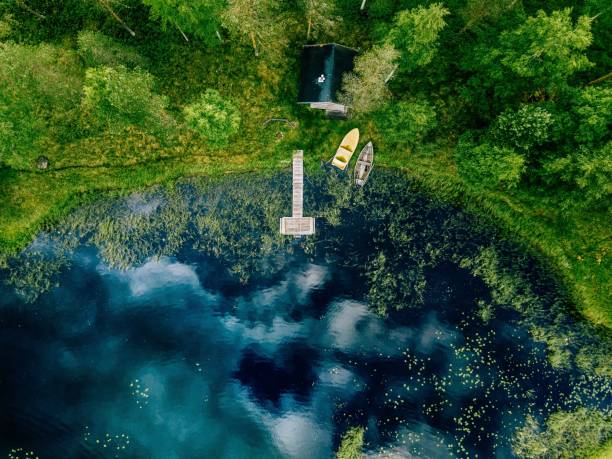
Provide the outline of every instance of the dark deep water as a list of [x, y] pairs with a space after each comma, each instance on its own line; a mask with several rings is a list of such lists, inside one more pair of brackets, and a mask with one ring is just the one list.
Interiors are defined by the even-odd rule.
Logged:
[[[554, 281], [534, 262], [469, 215], [414, 193], [398, 176], [378, 173], [360, 194], [335, 181], [316, 178], [307, 188], [306, 214], [320, 216], [316, 238], [296, 241], [278, 237], [278, 218], [290, 211], [288, 174], [216, 184], [194, 182], [106, 201], [80, 209], [56, 230], [43, 234], [3, 272], [0, 293], [0, 454], [23, 458], [28, 451], [45, 458], [330, 458], [335, 452], [341, 435], [349, 426], [367, 426], [365, 450], [370, 457], [512, 457], [511, 438], [528, 413], [541, 418], [557, 410], [584, 405], [610, 412], [610, 381], [583, 373], [572, 365], [553, 369], [544, 344], [532, 340], [527, 328], [545, 321], [551, 304], [561, 305]], [[518, 297], [532, 318], [528, 319], [506, 303]], [[513, 286], [512, 295], [502, 296], [499, 278]], [[573, 320], [568, 315], [561, 325], [572, 328]], [[376, 313], [376, 308], [388, 310], [386, 319]]]

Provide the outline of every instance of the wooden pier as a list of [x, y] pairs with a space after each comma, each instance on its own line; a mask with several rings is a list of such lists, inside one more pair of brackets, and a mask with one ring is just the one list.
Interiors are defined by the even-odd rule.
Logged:
[[293, 184], [292, 197], [292, 217], [282, 217], [280, 220], [280, 233], [286, 235], [291, 235], [297, 237], [315, 234], [315, 217], [303, 217], [303, 199], [304, 179], [303, 156], [303, 150], [297, 150], [293, 157], [292, 170], [293, 174], [292, 179]]

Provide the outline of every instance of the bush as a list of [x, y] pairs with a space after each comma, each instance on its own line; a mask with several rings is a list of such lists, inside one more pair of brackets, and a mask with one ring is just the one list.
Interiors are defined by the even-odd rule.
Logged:
[[470, 143], [458, 145], [455, 154], [456, 162], [460, 176], [467, 182], [476, 188], [497, 189], [511, 189], [517, 186], [525, 169], [525, 157], [510, 148], [497, 146], [486, 143], [479, 145], [474, 145]]
[[87, 126], [99, 129], [120, 130], [130, 125], [136, 126], [144, 131], [161, 135], [172, 125], [172, 119], [166, 112], [168, 98], [153, 93], [154, 79], [148, 72], [140, 69], [130, 70], [123, 66], [117, 68], [107, 67], [91, 68], [86, 71], [84, 94], [81, 105]]
[[232, 103], [224, 99], [217, 90], [209, 89], [202, 95], [198, 101], [185, 107], [184, 112], [185, 121], [190, 128], [203, 137], [213, 146], [220, 148], [227, 146], [231, 137], [236, 134], [240, 126], [241, 120], [238, 108]]
[[547, 111], [540, 107], [532, 105], [524, 105], [516, 111], [512, 110], [507, 110], [498, 117], [492, 131], [493, 137], [501, 144], [524, 150], [528, 150], [535, 146], [544, 144], [550, 137], [551, 127], [554, 121], [552, 115]]
[[405, 102], [404, 101], [391, 104], [387, 104], [385, 108], [376, 114], [377, 131], [391, 144], [413, 146], [420, 143], [429, 132], [436, 127], [437, 123], [435, 110], [427, 101], [417, 101]]

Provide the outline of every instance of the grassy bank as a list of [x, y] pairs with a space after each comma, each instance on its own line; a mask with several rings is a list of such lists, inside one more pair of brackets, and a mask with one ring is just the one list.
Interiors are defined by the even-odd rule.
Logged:
[[[126, 165], [78, 167], [40, 172], [20, 172], [7, 169], [0, 170], [0, 188], [4, 198], [0, 204], [0, 249], [4, 255], [22, 248], [38, 230], [52, 224], [77, 205], [96, 198], [101, 193], [122, 193], [158, 183], [170, 182], [182, 176], [195, 175], [217, 176], [235, 172], [271, 170], [288, 167], [292, 145], [314, 143], [307, 152], [307, 170], [313, 173], [319, 170], [319, 162], [328, 157], [338, 139], [351, 123], [321, 120], [316, 116], [307, 116], [302, 128], [273, 128], [284, 133], [283, 149], [273, 145], [256, 154], [240, 155], [224, 152], [161, 158], [155, 161]], [[555, 208], [546, 206], [534, 196], [520, 193], [512, 194], [475, 191], [461, 181], [455, 170], [451, 150], [443, 147], [431, 148], [417, 152], [397, 151], [384, 147], [384, 141], [371, 133], [381, 146], [377, 152], [376, 165], [401, 169], [427, 192], [441, 199], [453, 202], [485, 217], [542, 258], [559, 274], [580, 313], [591, 322], [608, 328], [612, 328], [612, 315], [608, 295], [610, 289], [609, 264], [605, 256], [609, 245], [606, 232], [605, 215], [591, 215], [587, 221], [584, 214], [561, 218]], [[361, 127], [367, 137], [370, 131]]]

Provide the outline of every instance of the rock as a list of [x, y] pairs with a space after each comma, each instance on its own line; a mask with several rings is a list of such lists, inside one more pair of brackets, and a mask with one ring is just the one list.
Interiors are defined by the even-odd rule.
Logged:
[[44, 156], [39, 156], [36, 162], [36, 164], [37, 168], [41, 170], [46, 170], [49, 166], [49, 160], [48, 158]]

